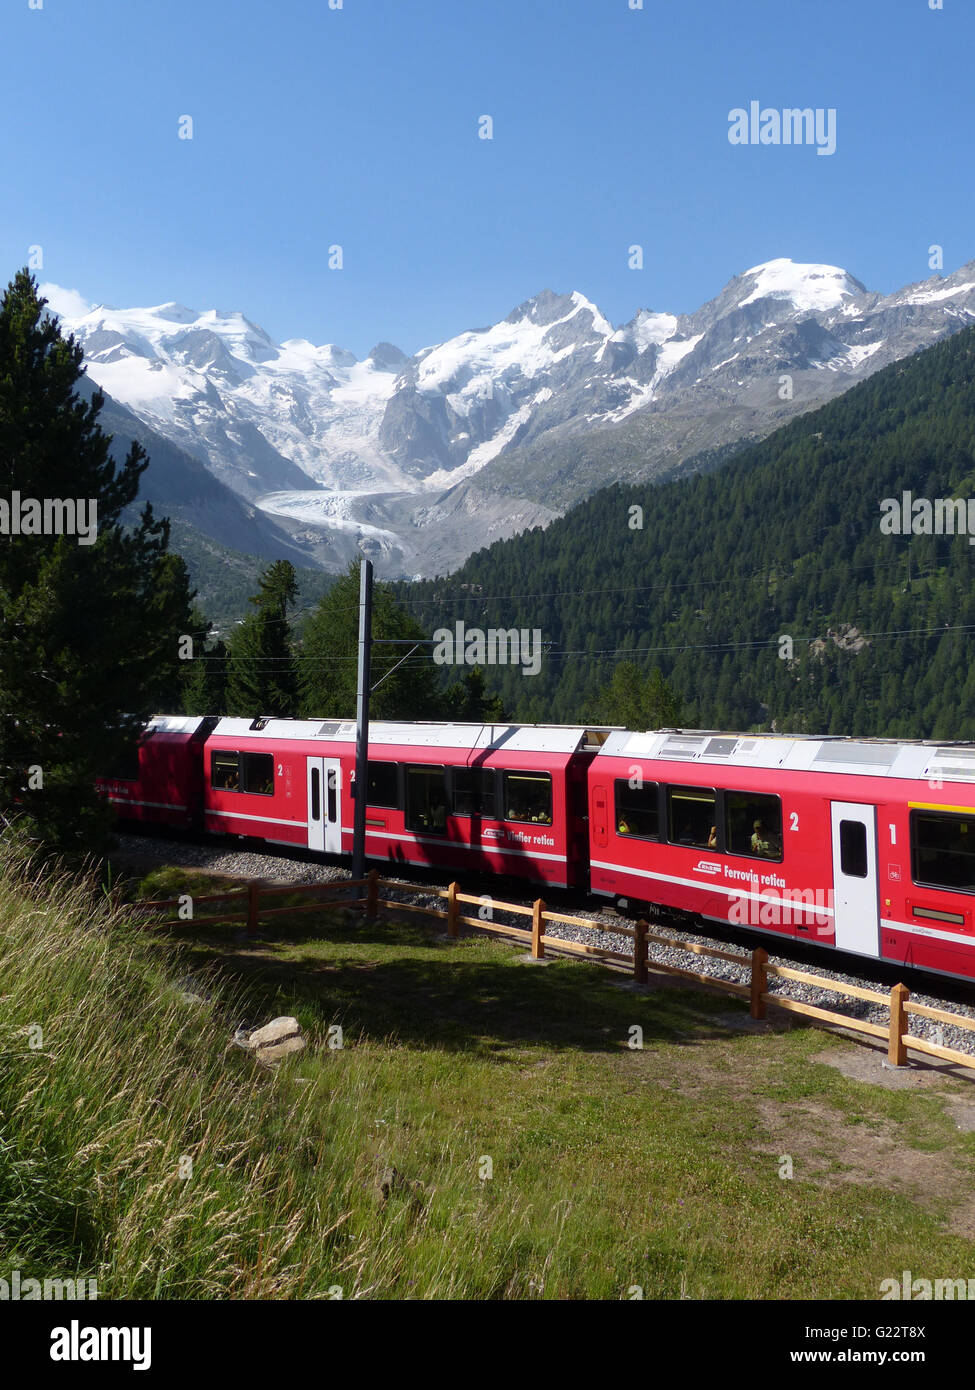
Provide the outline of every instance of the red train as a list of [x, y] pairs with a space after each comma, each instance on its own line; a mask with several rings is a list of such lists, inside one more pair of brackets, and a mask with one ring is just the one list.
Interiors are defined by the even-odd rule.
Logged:
[[[370, 726], [366, 852], [370, 859], [517, 876], [559, 887], [588, 887], [587, 770], [607, 732], [565, 727], [373, 722]], [[123, 817], [237, 835], [334, 854], [352, 853], [355, 723], [339, 721], [160, 718], [151, 720], [139, 748], [139, 765], [132, 779], [106, 778], [101, 787]]]
[[[967, 979], [975, 976], [975, 745], [673, 731], [641, 733], [580, 727], [410, 723], [371, 724], [365, 853], [373, 860], [517, 876], [545, 885], [582, 889], [636, 911], [649, 905], [718, 923], [732, 923]], [[356, 727], [350, 722], [161, 717], [150, 721], [138, 750], [138, 765], [100, 784], [121, 815], [138, 821], [229, 834], [335, 854], [351, 854]]]

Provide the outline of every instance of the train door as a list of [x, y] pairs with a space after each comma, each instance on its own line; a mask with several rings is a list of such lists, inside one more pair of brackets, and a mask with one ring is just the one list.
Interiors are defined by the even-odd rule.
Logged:
[[336, 759], [307, 758], [308, 848], [326, 853], [342, 853], [341, 797], [342, 781], [340, 760]]
[[609, 803], [607, 788], [601, 784], [594, 784], [592, 791], [592, 808], [591, 831], [593, 843], [599, 848], [604, 849], [608, 844]]
[[587, 888], [589, 879], [590, 843], [587, 766], [572, 758], [566, 771], [566, 828], [567, 886]]
[[855, 803], [833, 802], [831, 809], [835, 947], [839, 949], [874, 957], [879, 956], [879, 918], [875, 807]]

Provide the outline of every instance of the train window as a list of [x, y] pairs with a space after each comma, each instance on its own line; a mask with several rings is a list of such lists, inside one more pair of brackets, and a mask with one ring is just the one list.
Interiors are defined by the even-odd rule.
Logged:
[[732, 854], [781, 861], [783, 856], [781, 800], [778, 796], [729, 790], [725, 795], [725, 824], [727, 852]]
[[406, 774], [407, 796], [407, 813], [406, 824], [411, 830], [444, 833], [446, 829], [446, 800], [444, 767], [409, 767]]
[[367, 765], [367, 804], [373, 807], [391, 809], [398, 809], [400, 805], [398, 782], [398, 767], [396, 763], [374, 762], [370, 760]]
[[313, 765], [311, 771], [311, 820], [318, 822], [321, 818], [321, 782], [320, 769]]
[[139, 743], [132, 743], [110, 762], [110, 770], [107, 775], [109, 780], [118, 781], [138, 781], [140, 776], [139, 757]]
[[868, 874], [867, 835], [866, 826], [858, 821], [840, 820], [840, 861], [841, 872], [847, 876], [866, 878]]
[[335, 770], [330, 768], [326, 774], [327, 796], [327, 804], [326, 819], [329, 825], [336, 825], [338, 818], [337, 774]]
[[552, 825], [552, 789], [551, 776], [546, 773], [526, 773], [504, 772], [504, 799], [505, 819], [511, 821], [537, 823]]
[[214, 751], [211, 754], [211, 786], [216, 790], [240, 790], [239, 754], [230, 752]]
[[716, 799], [714, 790], [694, 787], [669, 787], [667, 791], [668, 805], [668, 837], [671, 843], [702, 848], [716, 848]]
[[912, 872], [915, 883], [969, 893], [975, 892], [975, 816], [914, 811], [911, 815]]
[[271, 754], [243, 753], [239, 756], [241, 760], [241, 790], [249, 794], [273, 795], [273, 758]]
[[452, 814], [463, 816], [479, 816], [494, 819], [496, 796], [494, 771], [485, 769], [457, 769], [453, 774]]
[[640, 838], [659, 839], [658, 784], [648, 783], [639, 788], [631, 788], [627, 781], [620, 779], [615, 782], [615, 819], [617, 835]]

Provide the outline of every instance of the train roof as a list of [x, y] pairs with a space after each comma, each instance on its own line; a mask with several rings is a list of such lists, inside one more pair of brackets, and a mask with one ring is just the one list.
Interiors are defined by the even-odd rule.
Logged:
[[[576, 726], [425, 722], [398, 722], [370, 721], [369, 747], [381, 745], [517, 751], [571, 754], [583, 750], [595, 751], [612, 731], [607, 728]], [[355, 721], [221, 718], [211, 736], [255, 739], [345, 742], [354, 744], [356, 737]]]
[[880, 739], [854, 739], [838, 736], [742, 734], [699, 730], [666, 730], [641, 733], [614, 731], [607, 736], [598, 755], [697, 764], [851, 774], [912, 779], [937, 779], [966, 782], [975, 781], [975, 743]]
[[200, 731], [206, 723], [213, 723], [212, 716], [209, 720], [199, 716], [170, 716], [160, 715], [152, 717], [145, 728], [145, 734], [152, 734], [163, 733], [193, 735]]

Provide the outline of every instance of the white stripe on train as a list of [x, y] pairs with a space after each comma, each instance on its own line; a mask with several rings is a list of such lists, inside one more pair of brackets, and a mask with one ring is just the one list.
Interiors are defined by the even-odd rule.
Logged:
[[775, 897], [747, 891], [741, 888], [733, 888], [720, 884], [689, 879], [636, 868], [592, 860], [591, 867], [625, 874], [629, 874], [697, 889], [701, 891], [724, 892], [732, 899], [747, 899], [763, 903], [787, 906], [791, 912], [803, 911], [812, 916], [833, 916], [833, 909], [825, 906], [805, 904], [798, 900], [785, 899], [781, 896]]
[[[566, 863], [566, 856], [540, 852], [530, 846], [506, 848], [484, 843], [478, 844], [447, 840], [441, 837], [428, 837], [405, 833], [379, 831], [366, 828], [366, 838], [377, 838], [461, 849], [486, 853], [530, 858], [562, 863]], [[205, 816], [218, 816], [231, 819], [247, 820], [271, 824], [292, 826], [296, 829], [307, 829], [308, 822], [267, 817], [251, 813], [223, 811], [209, 808], [205, 812]], [[354, 835], [352, 828], [342, 827], [342, 835], [350, 838]], [[155, 803], [128, 803], [149, 805]]]
[[[781, 897], [775, 898], [726, 887], [722, 885], [707, 883], [599, 861], [592, 861], [591, 867], [639, 876], [694, 888], [704, 891], [723, 891], [730, 897], [738, 899], [745, 897], [755, 901], [787, 907], [793, 913], [802, 910], [812, 916], [827, 916], [833, 914], [833, 910], [823, 906], [813, 906]], [[878, 924], [880, 928], [953, 943], [962, 943], [975, 949], [975, 936], [938, 929], [919, 926], [881, 917]], [[612, 897], [618, 894], [602, 890], [601, 895]]]

